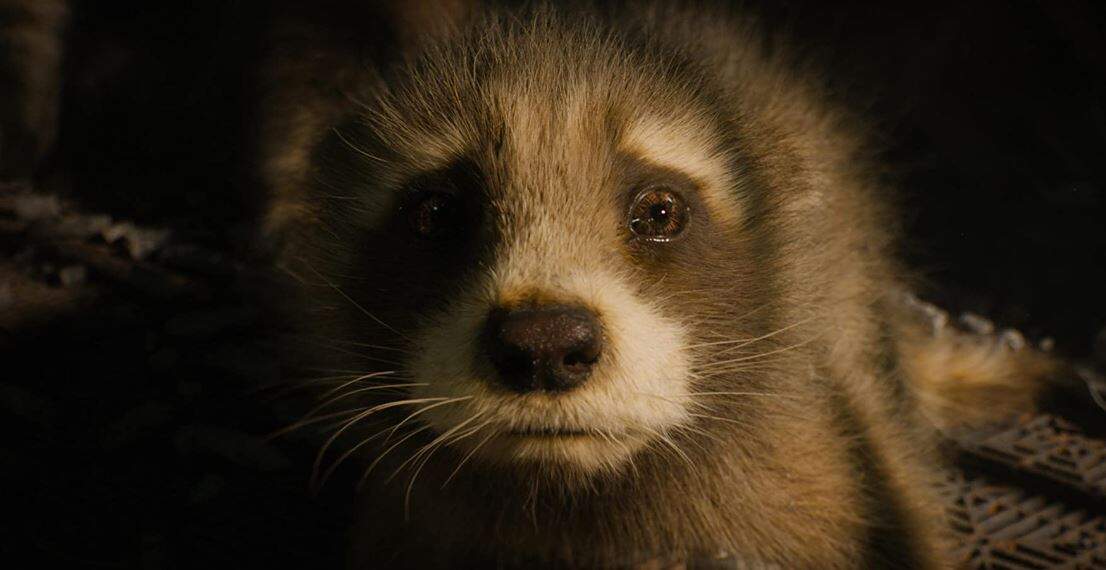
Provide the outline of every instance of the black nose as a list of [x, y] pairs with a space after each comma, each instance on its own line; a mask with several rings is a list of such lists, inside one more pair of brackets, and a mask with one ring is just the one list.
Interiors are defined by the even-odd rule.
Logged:
[[489, 315], [485, 335], [485, 349], [498, 374], [500, 382], [510, 389], [520, 392], [543, 390], [552, 392], [569, 390], [584, 383], [602, 353], [602, 331], [597, 317], [584, 307], [559, 305], [532, 305], [510, 309], [495, 309]]

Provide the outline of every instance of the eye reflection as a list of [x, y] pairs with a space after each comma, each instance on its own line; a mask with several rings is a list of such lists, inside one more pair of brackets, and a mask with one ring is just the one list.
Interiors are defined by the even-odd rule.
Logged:
[[668, 241], [680, 235], [690, 220], [690, 211], [684, 199], [676, 192], [666, 187], [655, 187], [643, 191], [635, 198], [629, 214], [629, 226], [633, 234], [638, 238], [651, 241]]
[[426, 239], [442, 239], [455, 233], [460, 223], [460, 210], [458, 206], [456, 197], [449, 193], [429, 191], [419, 193], [414, 199], [409, 211], [408, 222], [411, 229], [417, 236]]

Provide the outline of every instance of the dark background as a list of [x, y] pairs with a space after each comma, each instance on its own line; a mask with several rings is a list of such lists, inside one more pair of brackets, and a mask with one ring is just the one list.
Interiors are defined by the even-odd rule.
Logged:
[[1106, 324], [1106, 48], [1106, 5], [1100, 2], [923, 2], [876, 5], [791, 0], [763, 3], [772, 26], [797, 39], [828, 67], [835, 93], [874, 122], [883, 133], [888, 162], [899, 182], [907, 212], [907, 258], [931, 280], [929, 296], [951, 311], [972, 310], [1036, 336], [1052, 335], [1065, 353], [1084, 356], [1091, 352], [1094, 335]]
[[[1062, 355], [1092, 359], [1096, 336], [1106, 322], [1106, 7], [1094, 1], [917, 3], [895, 6], [792, 0], [747, 3], [763, 15], [767, 30], [785, 37], [825, 69], [832, 96], [873, 126], [907, 214], [905, 256], [928, 279], [926, 297], [955, 312], [972, 310], [1038, 339], [1053, 336]], [[263, 405], [242, 396], [250, 376], [276, 374], [263, 334], [267, 321], [248, 309], [258, 298], [250, 280], [217, 272], [205, 282], [217, 289], [198, 306], [191, 297], [140, 296], [128, 284], [111, 285], [94, 272], [89, 280], [102, 291], [78, 312], [28, 330], [0, 331], [6, 378], [0, 378], [0, 414], [8, 441], [4, 441], [5, 508], [19, 517], [0, 518], [4, 554], [32, 550], [50, 567], [224, 567], [229, 561], [326, 566], [318, 554], [340, 543], [352, 485], [339, 479], [314, 500], [302, 491], [310, 458], [257, 439], [269, 422]], [[167, 3], [127, 0], [77, 2], [71, 27], [59, 146], [38, 173], [38, 188], [78, 197], [84, 208], [151, 225], [170, 225], [180, 240], [235, 254], [242, 252], [254, 211], [249, 159], [245, 144], [256, 122], [248, 104], [257, 94], [252, 78], [264, 1]], [[3, 252], [24, 259], [41, 258], [24, 243], [0, 241]]]

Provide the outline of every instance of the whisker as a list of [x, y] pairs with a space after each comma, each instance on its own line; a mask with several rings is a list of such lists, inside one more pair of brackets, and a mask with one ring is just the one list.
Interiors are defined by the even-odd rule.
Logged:
[[656, 437], [656, 440], [664, 444], [674, 451], [677, 456], [687, 463], [687, 465], [693, 469], [695, 469], [694, 463], [688, 455], [666, 434], [658, 431], [652, 428], [642, 426], [642, 428], [651, 433]]
[[354, 454], [357, 450], [375, 439], [384, 433], [388, 429], [386, 428], [373, 435], [364, 439], [353, 446], [336, 459], [319, 478], [313, 476], [310, 484], [312, 489], [316, 492], [323, 487], [332, 475], [344, 461]]
[[283, 263], [276, 263], [276, 269], [292, 278], [294, 280], [301, 285], [306, 285], [307, 283], [305, 279], [287, 265]]
[[410, 420], [423, 413], [433, 409], [444, 405], [456, 403], [472, 399], [474, 396], [464, 396], [432, 404], [421, 408], [410, 414], [400, 422], [395, 425], [384, 441], [386, 443], [394, 435], [396, 431]]
[[362, 407], [348, 410], [339, 411], [308, 419], [300, 419], [282, 428], [280, 428], [263, 437], [264, 442], [270, 442], [294, 430], [336, 418], [361, 412], [366, 409]]
[[409, 439], [431, 427], [428, 423], [410, 432], [380, 454], [366, 469], [362, 475], [357, 486], [360, 491], [371, 473], [380, 462], [393, 450]]
[[[453, 470], [442, 485], [440, 489], [444, 489], [471, 457], [496, 434], [492, 431], [465, 455]], [[482, 428], [492, 423], [492, 420], [489, 420], [480, 426]]]
[[682, 394], [676, 394], [669, 396], [646, 392], [634, 391], [635, 394], [666, 400], [673, 403], [685, 404], [678, 399], [692, 399], [698, 396], [753, 396], [770, 397], [789, 398], [790, 396], [784, 394], [763, 392], [741, 391], [723, 391], [693, 392]]
[[781, 363], [787, 363], [787, 359], [782, 357], [778, 357], [772, 358], [765, 358], [747, 359], [752, 361], [746, 361], [734, 362], [718, 360], [710, 361], [695, 365], [692, 372], [694, 374], [706, 371], [711, 371], [717, 369], [722, 370], [724, 369], [734, 371], [763, 371], [778, 370], [777, 365]]
[[[451, 439], [443, 441], [437, 445], [431, 444], [430, 450], [426, 454], [415, 470], [406, 487], [404, 504], [405, 508], [405, 518], [408, 518], [411, 493], [416, 479], [435, 451], [440, 447], [447, 445], [451, 445], [475, 433], [487, 424], [486, 423], [477, 426]], [[459, 427], [466, 425], [482, 416], [482, 414], [476, 414], [466, 421], [459, 424]]]
[[748, 426], [745, 423], [735, 420], [718, 416], [703, 414], [689, 413], [690, 416], [703, 419], [707, 419], [719, 421], [733, 424], [737, 425]]
[[720, 361], [712, 362], [700, 367], [701, 370], [708, 370], [715, 367], [758, 359], [796, 349], [811, 343], [815, 339], [811, 339], [805, 341], [770, 351], [753, 355]]
[[[291, 392], [308, 388], [321, 384], [331, 383], [351, 378], [358, 375], [352, 374], [337, 375], [325, 376], [292, 378], [269, 383], [252, 389], [247, 392], [249, 394], [258, 394], [270, 390], [282, 389], [273, 394], [274, 398]], [[393, 374], [397, 371], [386, 371], [373, 374], [384, 375]]]
[[[436, 397], [434, 398], [425, 398], [409, 400], [403, 400], [390, 402], [378, 405], [358, 414], [354, 417], [347, 421], [345, 425], [332, 434], [320, 449], [316, 457], [313, 468], [313, 473], [317, 474], [323, 458], [326, 452], [336, 439], [351, 427], [365, 418], [377, 412], [404, 405], [408, 405], [442, 400], [447, 398]], [[317, 478], [313, 475], [312, 479], [313, 481]]]
[[[322, 476], [320, 485], [324, 484], [331, 474], [350, 456], [360, 448], [378, 437], [389, 431], [389, 428], [386, 428], [363, 440], [341, 455], [327, 470]], [[387, 441], [395, 434], [396, 430], [408, 420], [420, 413], [436, 407], [470, 399], [470, 396], [448, 400], [428, 405], [421, 408], [406, 418], [399, 424], [392, 428], [382, 444], [387, 446]]]
[[[330, 374], [355, 375], [361, 375], [378, 372], [377, 371], [357, 370], [332, 368], [312, 367], [305, 368], [305, 370]], [[400, 372], [394, 370], [389, 372], [398, 374]]]
[[718, 443], [722, 443], [725, 441], [716, 435], [704, 430], [688, 425], [679, 425], [674, 428], [680, 430], [689, 431], [689, 432], [703, 436], [713, 440]]
[[372, 391], [397, 388], [404, 388], [414, 386], [424, 386], [428, 384], [422, 383], [415, 384], [409, 383], [403, 383], [399, 384], [391, 384], [379, 385], [362, 388], [353, 389], [334, 397], [315, 406], [304, 415], [304, 419], [310, 419], [313, 414], [337, 402], [357, 394]]
[[367, 343], [345, 340], [335, 340], [331, 339], [329, 342], [354, 346], [397, 352], [410, 355], [410, 354], [416, 354], [412, 351], [397, 347]]
[[361, 359], [397, 366], [403, 365], [403, 363], [398, 361], [377, 357], [357, 351], [341, 347], [335, 346], [319, 341], [302, 341], [311, 344], [326, 350], [328, 350], [352, 356]]
[[435, 447], [440, 443], [444, 441], [476, 419], [482, 416], [482, 414], [477, 414], [446, 431], [433, 440], [428, 444], [418, 450], [402, 463], [397, 468], [388, 478], [386, 482], [390, 481], [396, 477], [409, 463], [416, 460], [429, 450]]
[[381, 158], [376, 156], [355, 145], [345, 137], [338, 128], [331, 128], [332, 132], [347, 146], [352, 150], [365, 157], [380, 163], [386, 162]]
[[689, 397], [704, 396], [750, 396], [787, 398], [788, 396], [783, 394], [763, 392], [739, 391], [711, 391], [709, 392], [692, 392], [685, 395]]
[[603, 435], [604, 439], [613, 445], [621, 448], [627, 451], [626, 459], [634, 475], [636, 476], [640, 475], [637, 464], [634, 460], [634, 455], [625, 441], [621, 441], [613, 437], [613, 435], [607, 434]]
[[[318, 397], [318, 399], [326, 398], [350, 385], [366, 380], [381, 377], [388, 376], [393, 372], [375, 372], [354, 377], [336, 387], [329, 390]], [[341, 377], [332, 377], [337, 379], [342, 378], [349, 378], [349, 376], [345, 376]]]
[[305, 261], [304, 262], [310, 270], [336, 292], [344, 298], [365, 315], [381, 326], [409, 342], [413, 342], [413, 340], [396, 329], [381, 320], [358, 303], [327, 278], [310, 264]]
[[792, 324], [755, 338], [725, 340], [695, 344], [688, 347], [690, 349], [739, 343], [726, 349], [730, 350], [742, 347], [752, 343], [771, 338], [793, 328], [809, 322], [814, 318], [804, 319]]

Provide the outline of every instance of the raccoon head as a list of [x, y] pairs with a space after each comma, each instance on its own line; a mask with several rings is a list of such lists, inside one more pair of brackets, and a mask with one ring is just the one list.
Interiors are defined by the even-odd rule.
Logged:
[[[335, 127], [316, 153], [310, 204], [313, 219], [301, 233], [297, 256], [307, 267], [304, 280], [323, 285], [313, 294], [328, 327], [320, 330], [350, 374], [346, 390], [369, 400], [353, 417], [374, 419], [396, 412], [382, 429], [411, 449], [446, 449], [476, 465], [562, 469], [585, 475], [622, 469], [634, 456], [681, 453], [676, 438], [701, 438], [703, 421], [723, 413], [704, 401], [760, 390], [762, 382], [741, 361], [766, 344], [751, 346], [766, 329], [764, 290], [772, 272], [765, 237], [753, 221], [759, 204], [738, 129], [705, 73], [687, 60], [580, 26], [542, 23], [519, 26], [482, 24], [482, 33], [440, 45], [385, 73], [360, 101], [355, 117]], [[749, 417], [715, 418], [739, 425]]]

